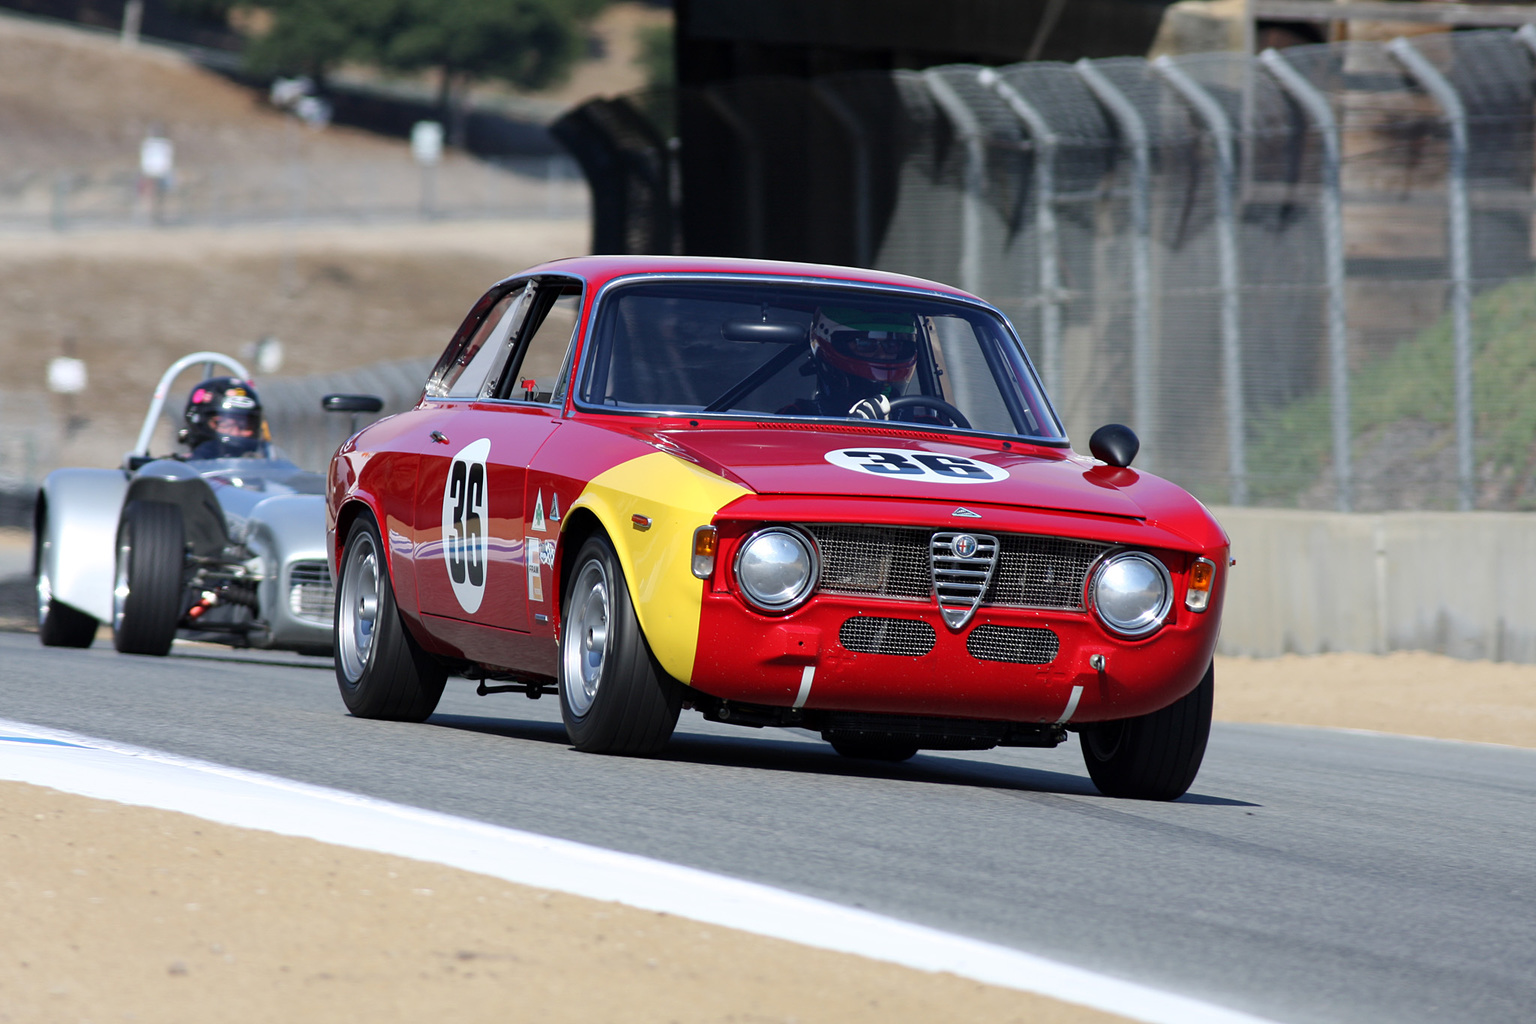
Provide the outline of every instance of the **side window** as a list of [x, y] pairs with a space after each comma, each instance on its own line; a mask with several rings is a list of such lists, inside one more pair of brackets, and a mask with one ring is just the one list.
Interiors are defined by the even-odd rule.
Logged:
[[512, 366], [500, 391], [503, 397], [513, 400], [557, 404], [564, 402], [566, 386], [563, 374], [581, 309], [582, 292], [579, 283], [544, 284], [536, 297], [516, 364]]
[[499, 362], [509, 336], [526, 309], [533, 287], [529, 286], [511, 290], [493, 305], [467, 340], [451, 354], [447, 353], [428, 383], [427, 394], [434, 397], [477, 397], [481, 395], [492, 368]]

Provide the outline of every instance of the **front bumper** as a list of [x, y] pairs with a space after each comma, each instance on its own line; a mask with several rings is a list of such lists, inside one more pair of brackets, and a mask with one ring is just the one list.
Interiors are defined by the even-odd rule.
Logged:
[[1194, 690], [1209, 664], [1217, 642], [1225, 571], [1219, 572], [1210, 608], [1199, 614], [1183, 607], [1185, 578], [1174, 555], [1175, 603], [1167, 621], [1150, 637], [1129, 641], [1108, 631], [1091, 612], [984, 606], [961, 629], [946, 626], [935, 601], [894, 600], [821, 593], [790, 614], [770, 616], [752, 610], [719, 579], [705, 587], [698, 647], [690, 683], [715, 698], [774, 707], [979, 719], [1023, 723], [1081, 723], [1126, 718], [1154, 712]]

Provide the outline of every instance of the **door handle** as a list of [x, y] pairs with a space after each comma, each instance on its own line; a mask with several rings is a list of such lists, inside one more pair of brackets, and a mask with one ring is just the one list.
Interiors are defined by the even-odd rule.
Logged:
[[445, 444], [449, 444], [449, 438], [440, 431], [434, 430], [429, 435], [431, 440], [436, 443]]

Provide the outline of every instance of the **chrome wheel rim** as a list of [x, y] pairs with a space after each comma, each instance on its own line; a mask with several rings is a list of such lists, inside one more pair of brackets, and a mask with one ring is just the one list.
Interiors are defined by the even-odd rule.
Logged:
[[604, 568], [600, 560], [592, 559], [582, 566], [572, 590], [572, 598], [562, 633], [562, 689], [570, 711], [577, 718], [585, 716], [594, 704], [601, 682], [606, 652], [611, 611], [610, 585]]
[[112, 624], [114, 632], [121, 630], [125, 606], [130, 593], [129, 578], [129, 567], [131, 556], [131, 545], [120, 539], [117, 546], [114, 579], [112, 614]]
[[381, 584], [381, 570], [376, 547], [371, 536], [359, 533], [346, 553], [340, 588], [337, 593], [336, 626], [340, 666], [347, 679], [354, 683], [360, 679], [368, 663], [374, 642], [378, 616]]
[[36, 557], [37, 571], [35, 581], [35, 591], [37, 618], [37, 623], [40, 629], [45, 625], [51, 603], [51, 581], [47, 574], [48, 557], [50, 545], [44, 540]]

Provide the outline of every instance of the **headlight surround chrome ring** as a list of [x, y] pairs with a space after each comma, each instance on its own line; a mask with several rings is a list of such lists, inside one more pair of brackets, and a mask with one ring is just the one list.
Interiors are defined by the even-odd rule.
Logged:
[[1133, 639], [1147, 636], [1158, 630], [1166, 620], [1173, 603], [1173, 586], [1170, 573], [1159, 559], [1143, 551], [1121, 550], [1102, 557], [1089, 576], [1086, 595], [1089, 605], [1104, 626], [1118, 635]]
[[768, 612], [786, 612], [804, 603], [814, 591], [819, 577], [819, 557], [814, 543], [800, 531], [787, 527], [774, 526], [756, 530], [739, 546], [733, 564], [735, 581], [744, 599], [755, 608]]

